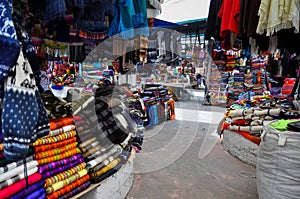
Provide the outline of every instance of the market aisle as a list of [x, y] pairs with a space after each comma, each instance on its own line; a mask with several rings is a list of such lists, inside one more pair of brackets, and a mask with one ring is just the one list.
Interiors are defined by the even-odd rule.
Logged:
[[[208, 106], [203, 106], [195, 101], [176, 103], [177, 112], [185, 112], [182, 116], [177, 115], [177, 121], [169, 121], [152, 129], [145, 131], [145, 140], [142, 153], [150, 153], [156, 151], [163, 153], [169, 149], [160, 150], [174, 141], [178, 136], [185, 135], [185, 137], [180, 138], [182, 143], [188, 143], [187, 148], [178, 145], [176, 150], [185, 150], [181, 156], [168, 165], [151, 172], [140, 172], [136, 174], [134, 184], [126, 199], [162, 199], [177, 198], [218, 199], [247, 198], [252, 199], [258, 198], [256, 188], [255, 169], [241, 162], [224, 151], [220, 140], [218, 140], [212, 150], [208, 150], [209, 154], [200, 160], [199, 153], [201, 147], [206, 146], [206, 148], [215, 143], [216, 137], [207, 131], [212, 132], [218, 123], [219, 119], [225, 111], [224, 108]], [[137, 171], [146, 171], [153, 166], [153, 171], [162, 160], [167, 159], [174, 154], [168, 152], [162, 155], [163, 159], [148, 156], [148, 158], [137, 155], [135, 165]], [[196, 122], [195, 120], [200, 118], [202, 122]], [[210, 139], [204, 139], [208, 134]]]

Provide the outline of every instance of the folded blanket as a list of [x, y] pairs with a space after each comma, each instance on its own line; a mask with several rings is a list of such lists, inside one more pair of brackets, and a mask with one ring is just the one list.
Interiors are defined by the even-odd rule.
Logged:
[[89, 172], [92, 173], [97, 171], [106, 166], [119, 156], [121, 153], [122, 152], [118, 152], [114, 153], [114, 154], [110, 156], [105, 160], [99, 164], [91, 168], [90, 168]]
[[106, 153], [100, 156], [95, 158], [95, 159], [88, 162], [87, 164], [87, 168], [91, 168], [102, 162], [106, 159], [113, 154], [117, 152], [121, 152], [122, 150], [123, 149], [119, 146], [117, 145], [115, 146], [110, 150]]
[[75, 149], [78, 143], [76, 142], [72, 142], [74, 143], [71, 143], [67, 145], [57, 148], [49, 150], [42, 152], [37, 153], [36, 155], [36, 159], [42, 159], [48, 157], [57, 155], [70, 150]]
[[88, 188], [91, 184], [91, 182], [89, 181], [87, 182], [86, 182], [78, 187], [77, 187], [66, 194], [58, 198], [59, 199], [68, 199], [83, 191]]
[[46, 195], [46, 193], [44, 188], [39, 188], [41, 189], [36, 190], [25, 197], [23, 198], [26, 199], [33, 199], [42, 198], [43, 195], [47, 196]]
[[[25, 174], [23, 171], [23, 173], [16, 175], [12, 177], [11, 178], [1, 182], [0, 185], [0, 190], [19, 181], [25, 178]], [[35, 167], [27, 171], [27, 174], [28, 176], [33, 174], [37, 172], [38, 171], [38, 167]]]
[[[26, 181], [27, 180], [23, 179], [19, 181], [1, 190], [0, 189], [0, 194], [1, 198], [7, 198], [18, 192], [22, 190], [27, 186]], [[40, 180], [41, 180], [42, 177], [41, 174], [37, 173], [33, 173], [35, 174], [28, 176], [27, 181], [29, 186], [30, 185], [31, 185]]]
[[82, 153], [84, 153], [91, 149], [96, 147], [99, 146], [100, 146], [100, 145], [99, 141], [96, 141], [92, 143], [85, 147], [81, 148]]
[[66, 145], [70, 143], [76, 142], [77, 138], [75, 137], [73, 137], [68, 139], [55, 143], [42, 145], [36, 146], [34, 148], [35, 152], [37, 153], [45, 151], [52, 149], [55, 149]]
[[[11, 178], [14, 176], [18, 175], [24, 172], [24, 164], [21, 165], [4, 173], [0, 174], [0, 182], [2, 182]], [[27, 170], [33, 169], [33, 168], [37, 167], [38, 163], [38, 162], [34, 160], [32, 161], [31, 161], [26, 164]]]
[[57, 174], [53, 176], [46, 179], [45, 182], [46, 183], [45, 186], [46, 187], [50, 186], [58, 182], [59, 181], [60, 181], [64, 180], [73, 175], [84, 169], [86, 167], [86, 163], [84, 162], [81, 163], [70, 169], [63, 172]]
[[67, 132], [75, 129], [75, 125], [69, 125], [53, 130], [50, 131], [49, 136], [53, 136]]
[[92, 138], [91, 138], [85, 141], [78, 146], [81, 148], [86, 147], [90, 144], [98, 140], [96, 139], [98, 138], [94, 137]]
[[9, 199], [18, 199], [23, 198], [23, 197], [28, 195], [39, 189], [44, 187], [45, 182], [42, 178], [41, 180], [37, 182], [32, 184], [15, 194], [8, 198]]
[[47, 163], [56, 161], [61, 160], [74, 155], [81, 153], [80, 149], [76, 148], [75, 148], [68, 151], [67, 151], [63, 153], [53, 156], [37, 160], [39, 165], [42, 165]]
[[56, 129], [61, 128], [65, 126], [73, 124], [73, 117], [71, 116], [68, 117], [60, 118], [50, 120], [50, 129], [51, 131]]
[[82, 158], [79, 159], [66, 165], [58, 167], [58, 168], [48, 171], [42, 174], [43, 178], [45, 179], [55, 175], [62, 172], [74, 167], [79, 164], [80, 164], [85, 160]]
[[82, 155], [81, 154], [77, 154], [75, 155], [74, 155], [70, 157], [60, 160], [53, 162], [52, 162], [42, 165], [39, 166], [39, 173], [45, 173], [47, 171], [52, 170], [56, 168], [61, 166], [66, 165], [74, 161], [82, 158]]
[[[18, 160], [20, 161], [17, 161], [10, 163], [5, 166], [0, 167], [0, 174], [4, 173], [17, 167], [24, 164], [24, 161], [22, 160]], [[26, 158], [26, 162], [30, 162], [36, 158], [34, 157], [36, 156], [32, 155]]]
[[84, 176], [88, 173], [88, 169], [84, 169], [82, 170], [68, 178], [62, 181], [60, 181], [54, 184], [49, 187], [46, 187], [45, 189], [47, 194], [51, 194], [51, 193], [60, 189], [72, 183], [73, 182], [74, 182], [78, 179], [79, 179]]
[[67, 132], [51, 137], [45, 137], [37, 139], [32, 145], [33, 146], [43, 145], [48, 144], [56, 143], [61, 141], [66, 140], [72, 137], [75, 137], [76, 135], [76, 131], [74, 130], [72, 130]]
[[87, 150], [84, 154], [83, 152], [83, 156], [84, 158], [89, 156], [102, 149], [104, 147], [99, 146], [95, 146], [97, 147], [92, 148], [89, 150]]
[[116, 173], [122, 166], [121, 162], [120, 164], [119, 164], [102, 175], [98, 178], [96, 179], [91, 179], [91, 182], [94, 183], [98, 183], [102, 181]]
[[69, 192], [77, 187], [78, 187], [87, 182], [90, 180], [90, 176], [88, 175], [86, 175], [81, 178], [70, 184], [62, 188], [57, 191], [53, 192], [49, 195], [47, 195], [47, 199], [55, 199]]
[[101, 169], [98, 171], [94, 172], [90, 174], [91, 178], [92, 179], [96, 179], [98, 178], [105, 173], [117, 166], [121, 161], [121, 160], [122, 159], [118, 158], [114, 160], [106, 166]]
[[97, 157], [101, 156], [102, 155], [113, 148], [113, 146], [116, 146], [113, 144], [110, 145], [97, 151], [89, 156], [85, 157], [85, 161], [87, 162], [92, 160], [96, 158]]

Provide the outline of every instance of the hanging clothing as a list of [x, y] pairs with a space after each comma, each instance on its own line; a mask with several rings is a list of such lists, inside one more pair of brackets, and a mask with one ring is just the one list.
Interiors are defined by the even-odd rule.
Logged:
[[295, 28], [295, 33], [299, 33], [299, 18], [300, 2], [297, 0], [262, 0], [261, 4], [260, 5], [258, 14], [260, 17], [259, 16], [259, 21], [256, 32], [259, 34], [263, 34], [265, 31], [267, 36], [273, 35], [276, 32], [283, 29], [289, 29], [293, 27]]
[[221, 18], [217, 17], [219, 11], [223, 2], [223, 0], [211, 0], [209, 9], [209, 13], [207, 21], [207, 26], [205, 35], [205, 39], [208, 40], [212, 37], [217, 38], [219, 38], [221, 25]]
[[218, 16], [219, 17], [222, 19], [221, 24], [220, 34], [220, 38], [224, 38], [228, 35], [229, 31], [234, 32], [232, 33], [238, 34], [239, 28], [239, 22], [240, 4], [240, 0], [224, 0], [220, 9]]
[[133, 29], [134, 27], [132, 21], [133, 16], [135, 13], [134, 9], [133, 0], [117, 0], [114, 7], [115, 12], [114, 13], [114, 17], [109, 27], [108, 32], [108, 36], [112, 36], [121, 33], [121, 36], [125, 39], [130, 39], [134, 37], [134, 33]]

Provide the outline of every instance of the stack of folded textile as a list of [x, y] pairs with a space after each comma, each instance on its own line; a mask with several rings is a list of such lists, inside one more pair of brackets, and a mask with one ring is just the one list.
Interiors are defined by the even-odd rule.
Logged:
[[68, 198], [76, 194], [90, 185], [88, 171], [80, 150], [78, 147], [77, 134], [72, 117], [64, 117], [66, 118], [61, 118], [50, 120], [50, 133], [47, 137], [40, 138], [32, 144], [36, 153], [36, 159], [38, 163], [39, 171], [45, 181], [44, 191], [45, 190], [47, 198]]
[[37, 172], [38, 170], [38, 162], [34, 158], [33, 149], [30, 149], [26, 158], [23, 160], [14, 161], [5, 159], [6, 158], [1, 158], [0, 163], [0, 198], [41, 198], [45, 197], [45, 190], [41, 190], [45, 182], [41, 179], [41, 175]]
[[266, 107], [268, 106], [258, 106], [256, 105], [252, 106], [252, 104], [258, 104], [258, 102], [250, 104], [246, 102], [252, 102], [247, 100], [240, 100], [233, 103], [226, 114], [227, 115], [226, 120], [223, 126], [224, 129], [234, 131], [242, 135], [246, 138], [252, 141], [257, 144], [259, 144], [260, 140], [259, 138], [263, 129], [263, 125], [275, 119], [280, 119], [281, 108], [277, 106], [272, 107], [272, 106]]
[[228, 88], [229, 98], [234, 99], [236, 100], [240, 94], [244, 92], [244, 73], [242, 72], [236, 72], [229, 78], [228, 85], [229, 83]]

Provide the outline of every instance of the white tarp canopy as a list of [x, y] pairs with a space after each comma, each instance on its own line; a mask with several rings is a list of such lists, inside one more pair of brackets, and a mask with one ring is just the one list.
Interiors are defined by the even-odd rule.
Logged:
[[164, 0], [163, 4], [162, 5], [162, 13], [155, 18], [171, 22], [179, 22], [197, 19], [207, 18], [209, 9], [210, 0]]

